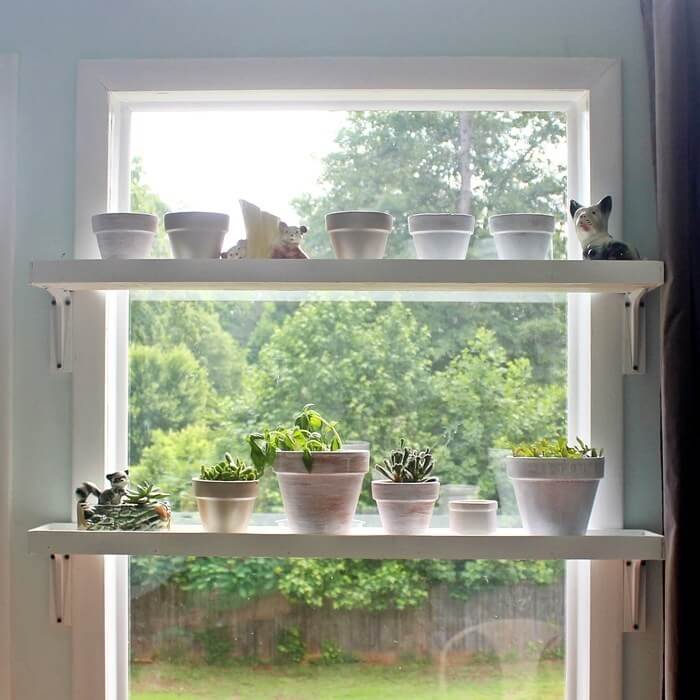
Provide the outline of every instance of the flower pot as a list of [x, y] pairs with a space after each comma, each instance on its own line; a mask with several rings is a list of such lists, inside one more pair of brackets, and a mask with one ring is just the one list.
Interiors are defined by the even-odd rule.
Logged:
[[169, 529], [171, 520], [171, 510], [168, 503], [159, 500], [159, 502], [143, 505], [129, 503], [115, 504], [98, 504], [78, 503], [77, 508], [77, 515], [78, 529], [97, 531], [144, 531]]
[[327, 228], [337, 259], [380, 259], [384, 257], [387, 241], [393, 225], [393, 217], [389, 214], [383, 212], [361, 211], [341, 211], [327, 214], [325, 218]]
[[330, 452], [313, 452], [311, 472], [307, 471], [302, 459], [303, 453], [299, 451], [278, 451], [273, 467], [277, 476], [290, 530], [300, 533], [343, 534], [350, 531], [362, 486], [363, 479], [369, 468], [369, 452], [362, 450], [342, 450]]
[[550, 251], [555, 222], [554, 216], [543, 214], [502, 214], [489, 217], [489, 229], [494, 239], [498, 258], [502, 260], [543, 260], [547, 258]]
[[516, 498], [524, 527], [530, 534], [551, 535], [582, 535], [586, 532], [599, 482], [604, 476], [604, 457], [574, 459], [525, 457], [506, 457], [507, 474], [513, 482]]
[[466, 256], [470, 241], [474, 228], [474, 217], [466, 214], [415, 214], [408, 217], [409, 232], [412, 236], [418, 259], [441, 259], [464, 260]]
[[253, 511], [255, 500], [258, 494], [259, 484], [258, 480], [242, 481], [217, 481], [192, 478], [193, 490], [203, 527], [209, 532], [226, 533], [245, 532]]
[[383, 529], [388, 534], [410, 535], [423, 533], [429, 528], [434, 506], [439, 496], [440, 484], [436, 482], [400, 483], [387, 480], [374, 480], [372, 484], [372, 496], [376, 500]]
[[210, 258], [219, 259], [222, 250], [224, 239], [229, 227], [229, 214], [205, 212], [172, 212], [165, 215], [164, 222], [165, 228], [169, 238], [174, 257], [187, 259], [196, 258]]
[[494, 534], [497, 529], [497, 514], [498, 502], [494, 500], [468, 500], [453, 500], [449, 502], [449, 525], [451, 530], [459, 534]]
[[158, 223], [158, 217], [152, 214], [123, 212], [124, 213], [105, 213], [92, 216], [92, 229], [96, 236], [101, 257], [105, 259], [140, 259], [147, 258], [151, 250]]

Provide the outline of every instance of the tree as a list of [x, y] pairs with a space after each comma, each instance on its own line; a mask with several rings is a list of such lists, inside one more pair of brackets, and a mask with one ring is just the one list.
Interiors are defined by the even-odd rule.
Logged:
[[131, 211], [158, 215], [158, 232], [151, 253], [151, 257], [162, 258], [172, 258], [172, 253], [168, 238], [163, 226], [163, 217], [171, 208], [143, 182], [143, 165], [140, 157], [135, 157], [131, 162], [130, 185], [130, 197]]

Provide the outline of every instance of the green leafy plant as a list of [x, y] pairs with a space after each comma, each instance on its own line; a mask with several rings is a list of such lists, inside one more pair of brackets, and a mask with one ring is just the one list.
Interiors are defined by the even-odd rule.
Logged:
[[306, 652], [306, 646], [302, 638], [300, 629], [297, 627], [290, 628], [281, 630], [279, 634], [276, 647], [279, 660], [284, 663], [289, 663], [300, 664], [304, 659]]
[[320, 451], [335, 451], [342, 448], [342, 440], [336, 428], [336, 423], [327, 420], [313, 408], [313, 404], [307, 404], [299, 413], [294, 416], [292, 427], [279, 427], [273, 430], [266, 430], [250, 434], [247, 439], [250, 447], [251, 459], [256, 468], [263, 469], [274, 462], [277, 451], [303, 451], [303, 461], [309, 473], [312, 467], [312, 453]]
[[215, 481], [250, 481], [259, 479], [262, 474], [262, 470], [254, 466], [249, 465], [238, 457], [234, 460], [230, 453], [226, 452], [223, 461], [209, 466], [202, 465], [200, 469], [200, 478], [204, 480]]
[[201, 646], [204, 660], [207, 665], [224, 665], [231, 660], [234, 647], [230, 628], [222, 626], [211, 626], [195, 633], [195, 639]]
[[148, 481], [143, 481], [126, 490], [125, 496], [123, 503], [132, 505], [147, 506], [153, 505], [163, 501], [169, 494], [164, 492], [158, 487]]
[[541, 439], [531, 443], [517, 445], [512, 447], [512, 456], [517, 457], [558, 458], [575, 459], [603, 457], [603, 449], [593, 448], [584, 443], [582, 439], [577, 437], [575, 445], [569, 446], [565, 438], [561, 437], [556, 439]]
[[434, 465], [431, 449], [419, 450], [405, 446], [405, 440], [401, 439], [399, 448], [392, 450], [389, 458], [384, 460], [382, 464], [375, 465], [377, 470], [389, 480], [398, 483], [409, 483], [432, 482], [437, 481], [437, 478], [431, 475]]

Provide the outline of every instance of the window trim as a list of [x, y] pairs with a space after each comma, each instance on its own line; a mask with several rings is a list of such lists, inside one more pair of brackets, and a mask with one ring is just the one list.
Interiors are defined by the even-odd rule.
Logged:
[[[132, 105], [147, 105], [152, 109], [168, 109], [184, 99], [195, 109], [222, 103], [218, 98], [244, 97], [249, 105], [264, 97], [267, 105], [276, 94], [288, 99], [290, 90], [308, 100], [324, 89], [326, 100], [339, 98], [344, 90], [360, 90], [367, 100], [386, 90], [425, 91], [443, 90], [450, 100], [467, 94], [481, 106], [516, 107], [513, 96], [529, 96], [528, 107], [566, 106], [569, 125], [569, 162], [578, 164], [569, 171], [569, 195], [584, 202], [611, 193], [615, 201], [612, 228], [622, 231], [622, 109], [620, 60], [600, 58], [425, 58], [218, 59], [83, 61], [79, 64], [76, 131], [76, 204], [74, 257], [99, 258], [89, 219], [95, 211], [128, 208], [128, 132]], [[614, 295], [570, 295], [569, 311], [577, 320], [569, 329], [570, 364], [568, 385], [580, 388], [569, 400], [569, 423], [586, 439], [606, 446], [606, 476], [600, 488], [592, 520], [593, 527], [622, 527], [623, 498], [623, 419], [621, 355], [621, 308]], [[73, 373], [73, 481], [101, 479], [105, 469], [126, 458], [126, 441], [115, 442], [115, 435], [124, 435], [125, 383], [116, 381], [119, 373], [125, 377], [126, 334], [117, 331], [124, 318], [118, 295], [88, 292], [75, 296], [73, 317], [76, 354]], [[568, 625], [567, 700], [622, 700], [622, 569], [618, 562], [572, 562], [568, 566], [577, 583], [567, 591], [568, 602], [579, 610], [578, 626]], [[127, 698], [128, 689], [118, 685], [124, 670], [114, 668], [114, 659], [126, 659], [124, 619], [119, 622], [105, 587], [120, 587], [123, 601], [125, 581], [110, 573], [110, 568], [120, 569], [112, 557], [76, 557], [73, 593], [85, 613], [73, 621], [74, 699], [97, 698], [95, 689], [105, 688], [104, 698]], [[570, 257], [581, 256], [574, 235], [570, 237]], [[111, 360], [122, 357], [120, 366]]]

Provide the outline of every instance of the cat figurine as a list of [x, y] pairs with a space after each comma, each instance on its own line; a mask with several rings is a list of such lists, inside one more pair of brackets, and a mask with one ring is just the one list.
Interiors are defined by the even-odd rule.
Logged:
[[78, 504], [84, 504], [90, 495], [96, 497], [99, 505], [119, 505], [122, 501], [129, 484], [129, 470], [119, 471], [105, 475], [110, 484], [108, 488], [101, 490], [92, 482], [83, 482], [75, 491], [78, 500]]
[[636, 250], [624, 242], [614, 239], [608, 232], [608, 222], [612, 207], [612, 197], [609, 195], [602, 198], [597, 204], [585, 207], [575, 200], [570, 200], [570, 212], [573, 220], [576, 233], [583, 250], [584, 259], [601, 260], [638, 260], [640, 256]]
[[309, 257], [301, 247], [302, 240], [304, 235], [308, 230], [306, 226], [290, 226], [280, 220], [279, 227], [280, 240], [272, 249], [270, 257], [278, 259], [308, 259]]
[[247, 239], [241, 239], [227, 251], [221, 253], [221, 259], [238, 260], [247, 258]]

